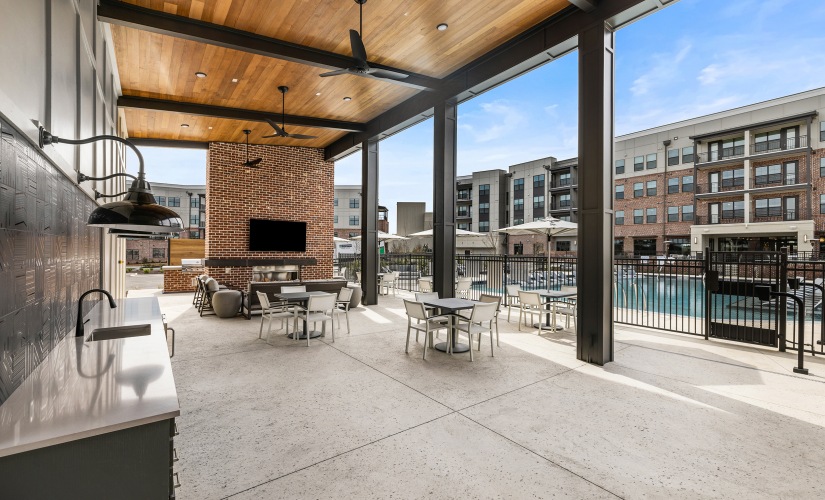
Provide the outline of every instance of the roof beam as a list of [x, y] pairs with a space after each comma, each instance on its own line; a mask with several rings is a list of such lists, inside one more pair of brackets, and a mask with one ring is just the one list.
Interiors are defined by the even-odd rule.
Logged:
[[[172, 112], [186, 114], [239, 120], [264, 122], [268, 119], [280, 121], [282, 116], [277, 113], [207, 105], [124, 95], [118, 98], [118, 108], [125, 108]], [[365, 132], [367, 124], [285, 114], [283, 118], [285, 123], [290, 125], [339, 130], [351, 132]]]
[[[356, 150], [359, 144], [371, 137], [391, 135], [420, 122], [432, 116], [432, 110], [438, 102], [458, 97], [460, 101], [494, 87], [561, 55], [550, 52], [558, 46], [563, 46], [586, 28], [595, 24], [607, 22], [619, 27], [658, 9], [674, 3], [663, 4], [658, 0], [600, 0], [597, 7], [592, 12], [585, 12], [571, 5], [559, 13], [476, 59], [444, 79], [445, 87], [439, 92], [419, 93], [368, 122], [366, 132], [347, 134], [325, 148], [325, 159], [330, 160], [340, 159]], [[566, 51], [575, 49], [577, 45], [573, 44]]]
[[[115, 0], [101, 0], [96, 11], [99, 21], [207, 44], [215, 45], [231, 49], [328, 69], [346, 69], [353, 66], [354, 62], [351, 57], [275, 39], [236, 29], [136, 6]], [[370, 67], [390, 70], [407, 74], [408, 78], [401, 80], [377, 79], [382, 81], [423, 90], [436, 90], [442, 85], [439, 79], [375, 63], [369, 62]], [[374, 78], [369, 75], [357, 75], [363, 77]]]
[[186, 140], [162, 139], [140, 138], [134, 138], [130, 137], [128, 140], [136, 146], [147, 147], [167, 147], [174, 148], [197, 149], [209, 149], [209, 142], [192, 141]]
[[597, 0], [567, 0], [572, 4], [580, 9], [585, 12], [590, 12], [596, 9], [597, 5]]

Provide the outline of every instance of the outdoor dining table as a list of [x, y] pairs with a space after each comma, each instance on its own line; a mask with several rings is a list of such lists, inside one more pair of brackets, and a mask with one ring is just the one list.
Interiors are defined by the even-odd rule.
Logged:
[[[446, 315], [457, 316], [459, 311], [464, 310], [471, 309], [480, 302], [459, 298], [443, 298], [439, 299], [432, 299], [422, 301], [425, 306], [429, 306], [438, 309], [442, 315]], [[450, 334], [452, 337], [452, 353], [462, 353], [470, 350], [469, 344], [464, 344], [458, 343], [458, 334], [453, 324], [451, 322]], [[447, 352], [448, 342], [443, 342], [435, 345], [435, 349], [445, 352]]]
[[[542, 329], [549, 329], [553, 331], [561, 330], [556, 324], [556, 310], [555, 305], [557, 299], [573, 297], [577, 296], [577, 289], [574, 287], [570, 287], [563, 290], [534, 290], [542, 297], [546, 299], [545, 305], [547, 310], [545, 323], [542, 325]], [[533, 326], [538, 329], [538, 322]]]
[[[273, 294], [273, 296], [282, 301], [292, 304], [297, 304], [305, 308], [311, 296], [328, 295], [328, 292], [316, 291], [310, 291], [308, 292], [294, 292]], [[309, 334], [311, 339], [321, 336], [323, 332], [317, 331], [308, 331], [308, 321], [304, 321], [303, 332], [298, 338], [301, 339], [306, 339]], [[295, 331], [287, 336], [294, 339]]]

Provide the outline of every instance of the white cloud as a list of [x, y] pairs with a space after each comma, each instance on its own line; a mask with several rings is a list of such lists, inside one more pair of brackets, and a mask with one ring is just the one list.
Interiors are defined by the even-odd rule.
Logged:
[[651, 57], [653, 64], [646, 72], [634, 80], [633, 84], [630, 89], [631, 93], [635, 96], [645, 95], [655, 87], [659, 86], [663, 86], [673, 81], [678, 75], [678, 69], [679, 65], [688, 55], [692, 48], [692, 44], [687, 42], [681, 42], [681, 46], [675, 54], [656, 54]]
[[527, 122], [526, 116], [513, 102], [506, 100], [497, 100], [489, 102], [481, 103], [479, 107], [481, 112], [470, 112], [459, 116], [459, 129], [468, 132], [475, 143], [482, 143], [500, 139], [516, 131]]

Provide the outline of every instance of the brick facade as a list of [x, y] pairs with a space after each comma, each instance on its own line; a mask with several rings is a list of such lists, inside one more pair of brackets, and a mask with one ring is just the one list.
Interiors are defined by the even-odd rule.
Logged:
[[[167, 263], [168, 259], [168, 240], [127, 239], [126, 248], [126, 264], [154, 263]], [[154, 255], [160, 255], [160, 253], [155, 253], [156, 248], [158, 252], [162, 251], [163, 256], [154, 257]]]
[[193, 285], [193, 279], [205, 271], [201, 268], [190, 268], [185, 270], [173, 269], [165, 269], [163, 277], [163, 293], [192, 292], [196, 289], [196, 285]]
[[[260, 259], [309, 257], [317, 259], [317, 265], [303, 267], [301, 279], [328, 279], [332, 277], [333, 229], [334, 163], [323, 160], [323, 149], [260, 145], [249, 145], [249, 158], [264, 158], [258, 168], [245, 168], [238, 166], [246, 160], [245, 145], [232, 143], [210, 143], [207, 159], [206, 228], [206, 259], [234, 259], [241, 258]], [[307, 252], [252, 252], [248, 250], [249, 236], [248, 220], [252, 218], [279, 220], [305, 221], [307, 225]], [[252, 269], [248, 267], [207, 268], [207, 274], [229, 285], [245, 288], [252, 277]]]

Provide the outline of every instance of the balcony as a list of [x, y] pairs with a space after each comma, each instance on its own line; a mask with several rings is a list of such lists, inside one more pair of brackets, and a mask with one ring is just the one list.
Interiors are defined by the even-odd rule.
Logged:
[[713, 216], [707, 215], [697, 215], [695, 218], [695, 225], [735, 224], [740, 223], [744, 223], [744, 213], [740, 214], [729, 214]]
[[741, 158], [745, 156], [745, 146], [736, 146], [721, 149], [716, 151], [703, 152], [698, 154], [698, 163], [708, 163], [719, 162]]
[[808, 136], [800, 136], [798, 137], [791, 137], [784, 139], [766, 140], [768, 141], [755, 142], [750, 145], [750, 155], [759, 155], [790, 150], [793, 150], [808, 147]]
[[770, 209], [755, 209], [753, 213], [752, 220], [754, 222], [773, 222], [794, 221], [803, 220], [809, 218], [806, 210], [785, 210], [768, 208]]
[[754, 176], [753, 179], [753, 188], [757, 188], [779, 186], [788, 186], [800, 184], [800, 180], [796, 174], [786, 174], [776, 173], [778, 174], [773, 174]]
[[695, 184], [695, 190], [696, 194], [722, 194], [726, 193], [735, 194], [741, 194], [740, 192], [745, 189], [743, 178], [736, 178], [734, 179], [725, 179], [720, 182], [713, 182], [699, 183]]
[[565, 178], [563, 179], [558, 179], [554, 180], [551, 184], [550, 189], [562, 189], [569, 188], [574, 185], [571, 178]]

